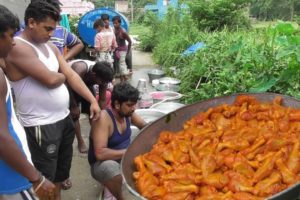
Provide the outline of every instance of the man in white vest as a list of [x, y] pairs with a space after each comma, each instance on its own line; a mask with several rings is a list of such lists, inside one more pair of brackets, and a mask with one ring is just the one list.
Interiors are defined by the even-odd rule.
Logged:
[[64, 83], [67, 82], [71, 88], [89, 102], [91, 103], [90, 112], [90, 117], [94, 119], [98, 119], [100, 110], [97, 101], [81, 79], [69, 66], [57, 48], [50, 42], [48, 42], [54, 31], [57, 23], [60, 19], [60, 13], [58, 9], [46, 1], [42, 0], [35, 0], [30, 3], [26, 9], [25, 14], [25, 28], [21, 35], [15, 38], [16, 43], [15, 47], [9, 54], [6, 60], [7, 68], [6, 72], [10, 80], [15, 93], [17, 110], [19, 115], [21, 124], [24, 126], [26, 133], [29, 147], [35, 167], [41, 171], [43, 175], [56, 184], [57, 199], [60, 199], [61, 182], [69, 178], [73, 151], [72, 146], [75, 134], [73, 121], [70, 116], [69, 105], [69, 93]]

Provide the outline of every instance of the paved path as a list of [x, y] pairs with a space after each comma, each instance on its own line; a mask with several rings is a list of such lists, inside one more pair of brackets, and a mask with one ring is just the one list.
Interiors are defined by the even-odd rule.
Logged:
[[[99, 194], [102, 189], [100, 185], [91, 177], [90, 172], [90, 168], [88, 163], [86, 154], [80, 154], [77, 148], [77, 140], [75, 139], [73, 146], [74, 150], [71, 172], [71, 178], [73, 185], [71, 189], [62, 192], [62, 200], [96, 200]], [[147, 75], [147, 71], [152, 68], [158, 67], [152, 62], [151, 54], [134, 50], [133, 51], [133, 69], [134, 73], [131, 79], [131, 84], [135, 87], [139, 78], [144, 78], [148, 79]], [[88, 144], [88, 137], [90, 129], [90, 124], [89, 126], [88, 120], [86, 116], [82, 116], [80, 120], [81, 128], [81, 132], [87, 144]], [[132, 196], [125, 199], [133, 200]]]

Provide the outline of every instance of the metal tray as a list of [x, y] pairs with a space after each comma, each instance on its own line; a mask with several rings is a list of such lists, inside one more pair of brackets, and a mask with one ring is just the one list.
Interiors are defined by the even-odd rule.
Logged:
[[[134, 158], [138, 155], [143, 154], [150, 151], [152, 147], [156, 142], [158, 138], [161, 131], [164, 130], [178, 131], [182, 129], [183, 123], [199, 112], [204, 111], [211, 107], [226, 103], [227, 104], [232, 104], [237, 96], [241, 94], [236, 94], [234, 95], [214, 98], [207, 100], [183, 107], [155, 121], [151, 124], [144, 128], [141, 132], [128, 148], [126, 152], [123, 157], [121, 165], [121, 171], [125, 184], [125, 185], [132, 195], [135, 196], [135, 199], [146, 199], [137, 192], [135, 185], [135, 182], [132, 176], [133, 172], [137, 170], [136, 169], [134, 163]], [[247, 93], [247, 95], [251, 95], [255, 97], [262, 102], [270, 102], [277, 96], [281, 96], [283, 99], [283, 105], [289, 107], [293, 107], [300, 108], [300, 100], [290, 97], [278, 94], [272, 93]], [[287, 189], [268, 198], [268, 200], [296, 200], [300, 195], [300, 182], [291, 187]]]

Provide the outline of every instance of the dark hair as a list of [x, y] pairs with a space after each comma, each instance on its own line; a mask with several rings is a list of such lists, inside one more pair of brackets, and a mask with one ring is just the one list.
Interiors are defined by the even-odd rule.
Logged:
[[107, 14], [103, 14], [102, 13], [101, 18], [104, 22], [104, 20], [109, 20], [109, 15]]
[[102, 19], [98, 18], [100, 19], [95, 20], [95, 21], [93, 25], [93, 29], [97, 29], [99, 27], [104, 27], [105, 25]]
[[96, 62], [92, 69], [92, 70], [96, 75], [98, 77], [102, 80], [106, 82], [111, 82], [113, 80], [114, 72], [110, 64], [106, 61], [99, 61], [101, 62]]
[[115, 108], [115, 104], [114, 106], [115, 101], [117, 101], [121, 104], [128, 101], [135, 102], [137, 102], [139, 97], [139, 91], [128, 83], [119, 83], [115, 85], [112, 92], [111, 100], [111, 104], [112, 108]]
[[117, 20], [120, 24], [121, 22], [121, 17], [117, 15], [118, 16], [114, 16], [112, 19], [113, 22]]
[[12, 12], [2, 5], [0, 5], [0, 32], [1, 36], [4, 32], [8, 31], [8, 29], [12, 29], [16, 31], [19, 30], [20, 25], [19, 24], [19, 20], [17, 16], [12, 13]]
[[49, 0], [33, 0], [28, 6], [25, 11], [25, 16], [24, 20], [26, 25], [28, 25], [28, 19], [31, 18], [35, 19], [38, 22], [40, 22], [44, 20], [48, 17], [49, 17], [55, 21], [57, 21], [56, 22], [60, 20], [60, 8], [58, 3], [52, 2], [50, 4]]

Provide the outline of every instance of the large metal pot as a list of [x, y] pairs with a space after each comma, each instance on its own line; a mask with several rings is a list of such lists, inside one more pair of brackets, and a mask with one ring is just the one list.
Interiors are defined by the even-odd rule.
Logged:
[[[152, 147], [156, 142], [158, 138], [161, 131], [164, 130], [178, 131], [182, 129], [183, 123], [199, 112], [204, 111], [211, 107], [226, 103], [227, 104], [232, 104], [238, 94], [234, 95], [215, 98], [189, 105], [179, 109], [155, 121], [151, 124], [144, 128], [141, 132], [129, 147], [123, 157], [121, 165], [121, 170], [125, 185], [130, 192], [133, 196], [135, 197], [131, 199], [145, 199], [137, 191], [135, 186], [135, 182], [132, 176], [133, 172], [137, 170], [136, 169], [134, 163], [134, 158], [139, 155], [150, 151]], [[294, 98], [278, 94], [270, 93], [260, 93], [252, 94], [252, 93], [248, 95], [252, 95], [262, 102], [270, 102], [277, 96], [282, 96], [283, 100], [283, 105], [286, 106], [300, 108], [300, 101]], [[300, 194], [300, 181], [299, 183], [267, 199], [270, 200], [295, 200]]]
[[148, 72], [149, 82], [152, 83], [152, 80], [157, 79], [159, 79], [165, 76], [165, 72], [159, 69], [153, 69], [149, 71]]

